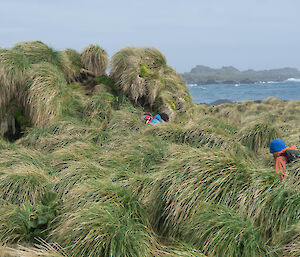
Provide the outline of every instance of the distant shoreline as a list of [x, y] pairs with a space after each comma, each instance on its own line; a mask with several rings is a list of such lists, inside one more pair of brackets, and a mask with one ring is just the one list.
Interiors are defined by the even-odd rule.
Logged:
[[289, 78], [284, 80], [280, 80], [272, 81], [273, 80], [267, 81], [253, 81], [247, 80], [239, 81], [231, 80], [221, 81], [211, 80], [204, 82], [199, 82], [202, 84], [194, 83], [185, 83], [188, 85], [200, 85], [198, 86], [205, 85], [222, 85], [220, 84], [229, 85], [234, 85], [239, 84], [237, 85], [246, 84], [265, 84], [263, 83], [269, 84], [273, 83], [292, 82], [300, 82], [300, 79], [296, 78]]
[[188, 72], [181, 74], [183, 80], [188, 84], [206, 85], [215, 84], [251, 84], [260, 83], [279, 82], [283, 82], [289, 79], [300, 80], [300, 71], [295, 68], [286, 68], [267, 70], [256, 71], [251, 69], [244, 71], [239, 70], [234, 67], [230, 66], [223, 67], [219, 69], [215, 69], [202, 65], [198, 65]]

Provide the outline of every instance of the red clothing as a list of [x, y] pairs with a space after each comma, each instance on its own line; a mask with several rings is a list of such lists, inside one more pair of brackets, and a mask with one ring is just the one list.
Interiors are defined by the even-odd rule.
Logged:
[[281, 156], [281, 154], [285, 152], [287, 150], [298, 150], [296, 146], [294, 145], [290, 147], [287, 147], [279, 152], [277, 152], [273, 153], [273, 154], [275, 161], [275, 170], [277, 174], [281, 173], [281, 177], [284, 178], [287, 174], [286, 168], [287, 164], [287, 158], [285, 156]]

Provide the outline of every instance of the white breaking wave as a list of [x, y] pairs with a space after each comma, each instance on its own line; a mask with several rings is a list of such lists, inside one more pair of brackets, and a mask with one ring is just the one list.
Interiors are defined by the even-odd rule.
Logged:
[[290, 78], [285, 81], [289, 82], [300, 82], [300, 79], [294, 78]]
[[203, 86], [201, 86], [197, 84], [187, 84], [187, 87], [196, 87], [202, 89], [207, 89]]

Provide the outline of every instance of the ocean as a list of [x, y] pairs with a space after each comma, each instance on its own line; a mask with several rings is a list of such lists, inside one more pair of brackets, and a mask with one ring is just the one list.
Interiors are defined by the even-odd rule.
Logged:
[[211, 103], [221, 99], [225, 99], [234, 102], [241, 102], [246, 100], [250, 100], [255, 101], [261, 100], [271, 96], [284, 100], [300, 100], [300, 79], [289, 79], [282, 82], [264, 82], [252, 84], [216, 84], [204, 85], [188, 84], [187, 87], [190, 92], [195, 103]]

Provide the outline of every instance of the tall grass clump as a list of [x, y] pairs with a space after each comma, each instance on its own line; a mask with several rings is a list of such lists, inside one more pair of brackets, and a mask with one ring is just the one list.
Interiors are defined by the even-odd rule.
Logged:
[[106, 69], [108, 65], [108, 56], [105, 50], [100, 47], [100, 46], [91, 44], [86, 48], [82, 51], [80, 58], [81, 58], [81, 62], [83, 65], [83, 67], [93, 74], [96, 77], [98, 77], [105, 74]]
[[26, 165], [18, 164], [20, 165], [15, 165], [9, 168], [0, 168], [0, 189], [1, 187], [0, 197], [5, 200], [11, 202], [15, 204], [22, 203], [29, 201], [34, 204], [41, 195], [45, 192], [47, 184], [50, 182], [49, 176], [42, 170], [33, 165]]
[[63, 73], [68, 83], [69, 83], [80, 80], [81, 76], [81, 72], [82, 66], [81, 62], [80, 55], [76, 50], [70, 49], [66, 49], [66, 50], [59, 52], [61, 56], [61, 60], [59, 64], [58, 65], [59, 70]]
[[[83, 160], [79, 160], [67, 161], [67, 157], [60, 163], [56, 164], [56, 167], [59, 171], [57, 178], [53, 183], [53, 189], [57, 192], [59, 197], [69, 194], [72, 189], [87, 181], [91, 181], [99, 178], [103, 178], [109, 174], [105, 171], [102, 166], [97, 163], [90, 160], [90, 159]], [[53, 157], [58, 156], [54, 154]]]
[[52, 239], [59, 243], [65, 248], [67, 253], [72, 256], [147, 256], [148, 250], [151, 240], [151, 236], [144, 225], [135, 218], [119, 203], [105, 202], [88, 204], [72, 212], [65, 213], [61, 219], [59, 226], [52, 232]]
[[[235, 208], [242, 215], [249, 218], [253, 224], [257, 227], [258, 231], [265, 242], [267, 242], [271, 250], [279, 256], [285, 256], [283, 253], [286, 249], [287, 245], [295, 245], [295, 238], [299, 237], [299, 231], [295, 230], [299, 222], [299, 190], [296, 189], [297, 185], [293, 184], [288, 178], [284, 181], [272, 170], [259, 170], [258, 173], [259, 176], [255, 175], [253, 181], [249, 187], [242, 190], [239, 199]], [[293, 256], [292, 254], [287, 256]]]
[[248, 126], [241, 130], [239, 139], [242, 144], [246, 146], [250, 149], [256, 153], [259, 149], [268, 147], [271, 141], [276, 138], [279, 138], [283, 135], [279, 127], [272, 124], [269, 119], [262, 121], [256, 121]]
[[93, 96], [85, 103], [84, 110], [84, 119], [87, 123], [92, 124], [93, 124], [98, 127], [105, 128], [109, 121], [110, 120], [113, 107], [115, 100], [114, 95], [111, 94], [107, 92], [102, 92], [102, 94]]
[[240, 191], [251, 183], [250, 169], [247, 162], [239, 159], [230, 154], [219, 151], [212, 152], [205, 148], [200, 150], [187, 147], [180, 147], [176, 146], [172, 151], [173, 153], [166, 162], [162, 165], [161, 172], [163, 172], [154, 183], [154, 191], [152, 188], [152, 203], [155, 208], [151, 207], [151, 216], [156, 227], [164, 234], [175, 236], [178, 232], [180, 228], [185, 226], [187, 217], [193, 215], [197, 208], [196, 206], [198, 201], [212, 202], [216, 204], [224, 204], [230, 206], [234, 206], [239, 196]]
[[40, 127], [44, 126], [49, 123], [57, 119], [62, 116], [65, 102], [67, 100], [67, 92], [66, 81], [63, 75], [58, 71], [56, 67], [49, 63], [43, 63], [39, 64], [35, 64], [30, 72], [25, 93], [24, 101], [25, 111], [27, 116], [30, 120], [33, 126]]
[[24, 84], [26, 77], [27, 72], [30, 68], [30, 64], [26, 57], [20, 52], [15, 50], [0, 50], [0, 88], [1, 92], [0, 97], [0, 121], [2, 117], [6, 112], [6, 108], [10, 101], [16, 97], [19, 92], [20, 88]]
[[106, 136], [106, 132], [102, 132], [101, 129], [102, 128], [90, 126], [86, 124], [81, 120], [67, 117], [66, 116], [63, 120], [59, 120], [41, 128], [32, 128], [27, 130], [24, 136], [19, 141], [19, 143], [26, 147], [28, 147], [40, 150], [50, 153], [59, 149], [61, 149], [76, 142], [85, 142], [100, 143], [105, 140]]
[[143, 174], [151, 172], [154, 166], [162, 162], [167, 155], [168, 151], [168, 145], [164, 141], [157, 137], [150, 137], [147, 135], [136, 135], [133, 137], [127, 137], [122, 145], [113, 150], [103, 154], [100, 157], [102, 165], [116, 171], [126, 171], [139, 174]]
[[299, 218], [300, 212], [299, 208], [300, 198], [299, 192], [296, 191], [292, 188], [285, 187], [281, 184], [277, 186], [273, 186], [272, 190], [271, 190], [263, 195], [259, 196], [260, 203], [258, 208], [256, 211], [257, 218], [256, 221], [261, 230], [261, 231], [265, 238], [270, 239], [275, 242], [278, 234], [289, 229], [293, 225], [299, 222]]
[[127, 47], [122, 49], [113, 56], [111, 62], [112, 69], [111, 72], [111, 76], [115, 81], [117, 87], [135, 102], [140, 102], [144, 105], [147, 105], [157, 110], [164, 111], [171, 114], [178, 109], [183, 109], [189, 102], [190, 98], [184, 84], [179, 76], [171, 67], [167, 66], [165, 56], [155, 48], [143, 48]]
[[300, 255], [300, 224], [298, 223], [290, 228], [279, 236], [277, 242], [279, 250], [282, 254], [282, 256], [287, 256], [296, 257]]
[[23, 53], [27, 58], [31, 64], [34, 64], [43, 62], [47, 62], [51, 63], [55, 65], [59, 64], [60, 60], [60, 56], [58, 52], [47, 46], [47, 45], [40, 41], [26, 41], [18, 43], [12, 48], [19, 51]]
[[220, 134], [216, 133], [217, 129], [206, 128], [200, 127], [196, 125], [191, 126], [187, 125], [184, 128], [182, 125], [172, 124], [171, 123], [164, 126], [156, 127], [151, 128], [152, 133], [168, 141], [175, 143], [187, 144], [188, 145], [199, 148], [204, 146], [212, 148], [220, 148], [229, 150], [233, 150], [235, 146], [234, 147], [234, 142], [232, 137], [230, 138], [228, 133], [227, 136], [224, 130]]
[[104, 131], [108, 134], [106, 145], [103, 146], [110, 149], [117, 148], [125, 142], [127, 142], [129, 137], [135, 136], [136, 133], [139, 134], [141, 130], [146, 125], [139, 119], [139, 115], [142, 113], [142, 109], [137, 109], [133, 108], [131, 104], [128, 104], [128, 106], [124, 106], [119, 110], [112, 110], [111, 117]]
[[276, 256], [267, 245], [260, 234], [258, 228], [248, 220], [246, 218], [242, 217], [230, 208], [220, 205], [213, 205], [205, 203], [203, 204], [200, 203], [196, 213], [194, 215], [189, 222], [183, 235], [187, 242], [197, 248], [202, 250], [207, 256], [246, 256], [250, 257], [255, 256]]
[[75, 81], [78, 75], [79, 64], [74, 52], [72, 52], [69, 50], [61, 51], [57, 51], [40, 41], [25, 41], [16, 44], [13, 48], [23, 53], [31, 64], [45, 63], [44, 62], [50, 63], [57, 67], [64, 75], [67, 81], [70, 82]]

